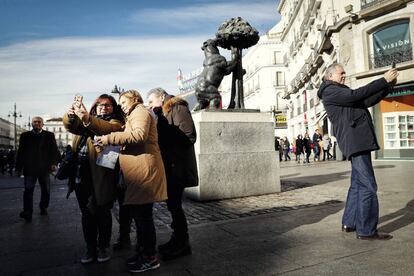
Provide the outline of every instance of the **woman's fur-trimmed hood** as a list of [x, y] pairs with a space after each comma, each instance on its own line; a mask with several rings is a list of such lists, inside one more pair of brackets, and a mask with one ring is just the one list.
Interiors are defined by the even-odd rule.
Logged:
[[169, 96], [166, 96], [164, 103], [162, 107], [163, 111], [163, 114], [168, 114], [174, 106], [179, 105], [183, 105], [187, 107], [188, 107], [188, 102], [182, 98], [177, 96], [167, 95]]

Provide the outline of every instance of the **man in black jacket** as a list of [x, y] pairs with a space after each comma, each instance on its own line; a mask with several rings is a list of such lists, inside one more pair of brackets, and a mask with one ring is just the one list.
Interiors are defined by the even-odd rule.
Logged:
[[196, 140], [196, 131], [192, 117], [188, 107], [188, 103], [184, 99], [170, 95], [161, 88], [154, 88], [148, 92], [148, 101], [150, 106], [158, 117], [157, 123], [158, 139], [167, 178], [167, 192], [168, 196], [167, 203], [168, 209], [171, 213], [173, 234], [170, 240], [165, 244], [158, 247], [160, 253], [164, 259], [173, 259], [185, 255], [191, 254], [191, 249], [189, 241], [187, 222], [182, 206], [182, 197], [184, 188], [198, 185], [198, 175], [194, 147]]
[[345, 85], [345, 72], [342, 64], [334, 63], [327, 68], [324, 80], [318, 92], [318, 97], [322, 99], [325, 109], [333, 127], [333, 134], [336, 138], [340, 148], [352, 165], [351, 184], [348, 194], [342, 222], [342, 231], [349, 232], [356, 231], [357, 239], [372, 240], [385, 240], [393, 238], [390, 234], [377, 232], [379, 212], [377, 193], [377, 186], [371, 160], [371, 151], [379, 149], [371, 116], [367, 108], [378, 104], [390, 91], [392, 86], [396, 81], [398, 74], [397, 70], [393, 69], [386, 72], [383, 77], [357, 89], [353, 90]]
[[40, 117], [33, 117], [32, 122], [32, 131], [28, 131], [21, 134], [17, 156], [16, 169], [17, 174], [20, 175], [23, 169], [24, 181], [24, 209], [19, 216], [27, 221], [31, 221], [33, 210], [33, 194], [36, 182], [39, 181], [41, 192], [41, 198], [39, 206], [41, 211], [41, 215], [47, 215], [47, 210], [50, 198], [50, 182], [49, 173], [56, 170], [56, 166], [60, 155], [57, 146], [54, 134], [50, 132], [43, 130], [43, 119]]

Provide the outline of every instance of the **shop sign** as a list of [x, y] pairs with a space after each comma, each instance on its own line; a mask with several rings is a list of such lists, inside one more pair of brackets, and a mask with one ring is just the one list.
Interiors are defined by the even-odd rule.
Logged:
[[402, 50], [411, 45], [411, 41], [409, 23], [408, 21], [404, 21], [396, 24], [389, 25], [374, 33], [373, 32], [373, 37], [374, 55], [389, 55]]
[[275, 117], [275, 127], [278, 128], [287, 128], [287, 116], [282, 114], [276, 114]]

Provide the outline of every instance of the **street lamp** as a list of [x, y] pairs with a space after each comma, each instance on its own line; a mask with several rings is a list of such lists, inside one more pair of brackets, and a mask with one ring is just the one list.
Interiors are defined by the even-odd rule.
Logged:
[[32, 124], [31, 123], [31, 119], [29, 115], [28, 119], [28, 123], [27, 126], [29, 131], [30, 131]]
[[14, 117], [14, 149], [16, 152], [17, 148], [17, 128], [16, 121], [17, 117], [19, 117], [21, 118], [22, 116], [20, 112], [16, 112], [16, 102], [14, 105], [14, 110], [13, 112], [9, 111], [8, 117]]
[[111, 92], [111, 93], [120, 94], [124, 92], [126, 91], [123, 89], [122, 90], [120, 86], [119, 88], [116, 84], [114, 88]]

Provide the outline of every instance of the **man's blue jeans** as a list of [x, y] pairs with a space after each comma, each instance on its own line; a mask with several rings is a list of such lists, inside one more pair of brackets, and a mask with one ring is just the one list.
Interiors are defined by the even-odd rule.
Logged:
[[351, 179], [351, 185], [349, 189], [344, 213], [342, 223], [348, 227], [355, 228], [358, 235], [365, 236], [374, 235], [377, 231], [377, 227], [379, 214], [379, 210], [377, 194], [377, 186], [372, 165], [370, 152], [364, 152], [351, 157], [352, 168]]
[[314, 153], [314, 158], [315, 160], [319, 160], [320, 152], [319, 144], [315, 143], [314, 144], [314, 149], [313, 147]]
[[38, 179], [40, 185], [41, 191], [41, 197], [39, 205], [40, 209], [45, 209], [48, 207], [50, 199], [50, 182], [49, 173], [45, 173], [44, 175], [36, 176], [30, 176], [24, 175], [24, 184], [25, 188], [23, 198], [24, 196], [24, 211], [31, 214], [33, 211], [33, 196], [35, 185]]

